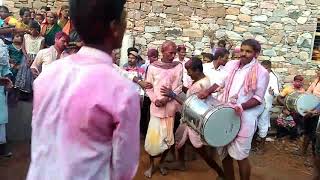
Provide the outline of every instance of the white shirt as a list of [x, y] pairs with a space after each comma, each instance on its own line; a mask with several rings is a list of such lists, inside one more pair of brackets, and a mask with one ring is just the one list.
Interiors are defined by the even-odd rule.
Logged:
[[[266, 108], [271, 108], [272, 106], [273, 98], [279, 94], [280, 93], [279, 90], [279, 81], [277, 76], [274, 72], [270, 72], [269, 74], [270, 76], [269, 83], [267, 89], [267, 90], [264, 97], [266, 105]], [[274, 96], [269, 93], [269, 89], [273, 89], [274, 95]]]
[[[203, 64], [203, 73], [208, 77], [209, 77], [211, 85], [216, 84], [221, 84], [223, 80], [224, 81], [227, 76], [227, 74], [223, 68], [225, 67], [221, 66], [218, 68], [216, 70], [212, 62], [211, 63], [207, 63]], [[219, 98], [217, 97], [222, 93], [214, 93], [211, 95], [215, 98]]]
[[193, 81], [189, 75], [187, 74], [187, 70], [185, 68], [185, 63], [189, 61], [190, 59], [185, 57], [183, 61], [180, 61], [179, 58], [179, 57], [176, 58], [172, 61], [177, 61], [181, 62], [183, 66], [183, 86], [188, 88], [192, 85]]

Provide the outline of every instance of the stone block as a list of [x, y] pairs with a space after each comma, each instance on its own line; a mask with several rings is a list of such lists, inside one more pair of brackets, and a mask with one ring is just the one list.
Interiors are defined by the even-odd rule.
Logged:
[[178, 12], [178, 8], [176, 7], [166, 7], [163, 12], [169, 14], [177, 14]]
[[252, 20], [251, 16], [244, 14], [240, 14], [238, 17], [240, 21], [247, 22], [251, 22]]
[[225, 17], [226, 15], [226, 11], [224, 7], [219, 7], [221, 8], [210, 8], [206, 11], [209, 11], [207, 12], [209, 17]]
[[167, 6], [178, 6], [179, 5], [179, 1], [175, 0], [164, 0], [164, 5]]
[[240, 9], [239, 8], [231, 7], [227, 9], [226, 12], [227, 15], [238, 15], [240, 13]]
[[183, 29], [183, 36], [196, 37], [203, 37], [203, 32], [202, 30], [192, 29]]

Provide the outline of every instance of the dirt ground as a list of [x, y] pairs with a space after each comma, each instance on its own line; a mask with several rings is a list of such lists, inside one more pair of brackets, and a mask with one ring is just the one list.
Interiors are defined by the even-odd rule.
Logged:
[[[250, 158], [252, 165], [252, 180], [306, 180], [311, 179], [312, 166], [310, 166], [311, 160], [311, 156], [309, 153], [307, 157], [298, 156], [293, 153], [299, 150], [299, 145], [302, 141], [290, 141], [286, 139], [282, 139], [271, 142], [267, 142], [266, 147], [266, 153], [262, 155], [258, 155], [253, 152]], [[29, 163], [30, 149], [28, 143], [15, 143], [11, 145], [14, 155], [12, 158], [4, 158], [0, 159], [0, 180], [24, 180], [27, 173]], [[217, 176], [205, 163], [205, 162], [198, 158], [197, 160], [187, 162], [187, 170], [183, 172], [177, 171], [169, 171], [168, 176], [161, 176], [159, 172], [155, 173], [152, 179], [155, 180], [188, 180], [203, 179], [201, 180], [213, 179]], [[139, 168], [136, 176], [134, 180], [141, 180], [146, 179], [143, 175], [144, 170], [147, 168], [148, 162], [146, 153], [141, 148], [141, 155]]]

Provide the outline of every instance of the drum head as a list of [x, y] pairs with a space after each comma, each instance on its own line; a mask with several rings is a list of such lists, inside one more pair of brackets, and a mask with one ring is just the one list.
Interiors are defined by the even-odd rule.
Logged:
[[305, 111], [308, 111], [313, 109], [317, 106], [320, 101], [320, 99], [317, 97], [311, 94], [304, 94], [299, 98], [298, 99], [296, 103], [298, 113], [303, 116], [305, 115]]
[[241, 124], [239, 115], [237, 116], [233, 108], [227, 107], [222, 107], [212, 112], [212, 113], [206, 121], [204, 125], [203, 126], [203, 137], [207, 144], [214, 147], [219, 147], [224, 146], [230, 143], [237, 135], [240, 129], [240, 124]]

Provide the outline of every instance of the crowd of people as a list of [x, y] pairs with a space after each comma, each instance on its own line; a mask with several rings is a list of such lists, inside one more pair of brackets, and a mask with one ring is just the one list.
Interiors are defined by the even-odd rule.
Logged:
[[[124, 2], [98, 0], [93, 3], [86, 1], [70, 0], [70, 6], [62, 6], [57, 13], [44, 6], [39, 11], [21, 7], [19, 19], [15, 19], [4, 5], [0, 7], [0, 38], [0, 68], [1, 72], [0, 105], [1, 110], [0, 119], [0, 155], [7, 157], [12, 155], [6, 144], [5, 125], [8, 121], [7, 93], [10, 100], [17, 101], [22, 100], [33, 101], [31, 160], [27, 180], [58, 179], [133, 179], [139, 163], [140, 134], [144, 139], [144, 148], [149, 157], [150, 166], [143, 174], [149, 179], [157, 169], [164, 176], [171, 170], [185, 170], [185, 160], [189, 154], [185, 153], [186, 144], [191, 144], [195, 151], [218, 175], [218, 179], [235, 180], [233, 161], [237, 161], [241, 180], [250, 179], [251, 167], [248, 157], [252, 148], [260, 153], [264, 153], [264, 146], [270, 125], [270, 114], [274, 103], [285, 105], [284, 99], [293, 92], [305, 93], [302, 75], [295, 76], [291, 85], [281, 87], [278, 75], [273, 71], [271, 61], [258, 61], [261, 48], [259, 42], [253, 39], [244, 40], [239, 47], [234, 48], [232, 43], [225, 40], [218, 41], [217, 45], [211, 43], [212, 53], [195, 51], [191, 57], [187, 57], [187, 48], [183, 45], [177, 45], [171, 41], [166, 41], [157, 49], [148, 49], [146, 60], [141, 57], [141, 52], [134, 46], [127, 50], [128, 62], [121, 67], [119, 63], [119, 50], [126, 27], [126, 13], [124, 9]], [[181, 110], [184, 100], [194, 94], [207, 103], [217, 101], [232, 106], [241, 120], [241, 128], [236, 138], [229, 144], [223, 147], [208, 147], [203, 141], [200, 134], [186, 124], [187, 118]], [[301, 154], [306, 154], [310, 141], [315, 161], [315, 179], [319, 177], [319, 161], [320, 149], [316, 131], [320, 110], [320, 105], [303, 116], [284, 107], [276, 122], [278, 138], [289, 135], [293, 140], [304, 134], [304, 142], [301, 149]], [[306, 92], [320, 97], [320, 67], [317, 76]], [[174, 156], [177, 151], [177, 161], [170, 163], [165, 162], [168, 153]], [[154, 163], [156, 158], [160, 158], [159, 164]], [[223, 167], [218, 166], [221, 159]], [[52, 173], [59, 169], [60, 173]], [[220, 159], [214, 159], [218, 155]]]

